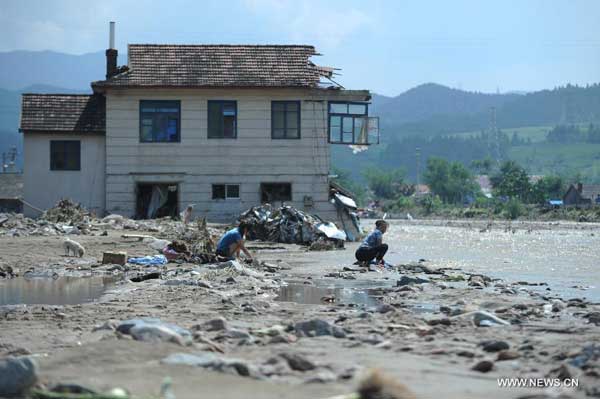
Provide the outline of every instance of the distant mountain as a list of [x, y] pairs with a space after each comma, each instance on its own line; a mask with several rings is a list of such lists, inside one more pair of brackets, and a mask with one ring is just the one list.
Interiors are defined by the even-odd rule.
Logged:
[[[79, 55], [74, 55], [48, 51], [12, 51], [10, 52], [0, 52], [0, 87], [11, 90], [20, 90], [25, 87], [37, 84], [41, 84], [78, 90], [84, 90], [90, 87], [90, 81], [103, 79], [105, 75], [106, 59], [103, 51]], [[120, 54], [119, 59], [119, 65], [126, 64], [126, 54]]]
[[498, 128], [511, 128], [524, 126], [551, 125], [562, 123], [583, 123], [600, 121], [600, 84], [583, 87], [569, 85], [551, 90], [546, 90], [524, 94], [489, 94], [461, 91], [436, 84], [428, 83], [409, 90], [396, 97], [391, 98], [377, 95], [373, 96], [372, 114], [379, 116], [383, 142], [410, 136], [421, 136], [428, 137], [467, 131], [487, 129], [494, 118], [491, 108], [495, 109], [495, 120]]
[[433, 83], [426, 83], [411, 89], [395, 97], [373, 96], [373, 111], [380, 116], [380, 123], [386, 126], [390, 126], [419, 121], [439, 115], [472, 115], [493, 107], [497, 108], [520, 97], [518, 94], [487, 94], [460, 90]]

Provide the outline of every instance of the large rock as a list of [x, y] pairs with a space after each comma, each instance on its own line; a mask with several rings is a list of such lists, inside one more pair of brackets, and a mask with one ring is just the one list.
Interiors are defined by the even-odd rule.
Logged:
[[174, 353], [163, 359], [161, 363], [173, 365], [185, 365], [205, 368], [217, 371], [248, 377], [257, 377], [257, 373], [254, 367], [243, 360], [239, 359], [229, 358], [211, 353], [187, 354], [189, 353]]
[[399, 287], [408, 285], [421, 284], [428, 283], [431, 281], [430, 280], [422, 278], [416, 277], [402, 276], [400, 280], [398, 280], [396, 286]]
[[497, 352], [510, 349], [509, 348], [509, 344], [507, 342], [498, 340], [495, 340], [491, 341], [485, 341], [480, 343], [480, 346], [481, 344], [483, 350], [487, 352]]
[[300, 336], [314, 337], [317, 336], [333, 336], [337, 338], [345, 338], [346, 334], [344, 330], [337, 326], [333, 325], [326, 321], [321, 319], [312, 319], [312, 320], [296, 323], [294, 327], [296, 334]]
[[311, 361], [304, 357], [298, 354], [292, 353], [281, 353], [280, 356], [286, 360], [290, 368], [294, 370], [303, 372], [316, 369], [317, 366]]
[[0, 396], [3, 397], [17, 396], [19, 397], [36, 383], [38, 378], [38, 368], [37, 364], [33, 358], [25, 357], [8, 357], [10, 358], [0, 359]]

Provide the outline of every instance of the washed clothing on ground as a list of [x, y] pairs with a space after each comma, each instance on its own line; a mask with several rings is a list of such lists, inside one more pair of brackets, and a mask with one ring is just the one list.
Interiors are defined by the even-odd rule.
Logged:
[[378, 246], [381, 245], [382, 241], [382, 236], [383, 234], [379, 229], [375, 229], [366, 237], [360, 246], [360, 248], [373, 248]]
[[226, 232], [220, 239], [217, 244], [217, 251], [221, 253], [228, 253], [231, 245], [238, 242], [243, 239], [237, 227]]

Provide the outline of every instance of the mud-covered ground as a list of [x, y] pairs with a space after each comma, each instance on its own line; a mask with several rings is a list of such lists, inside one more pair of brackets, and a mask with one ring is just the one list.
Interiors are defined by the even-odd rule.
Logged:
[[[533, 224], [515, 232], [505, 227], [483, 231], [487, 226], [419, 226], [416, 222], [396, 223], [386, 237], [391, 249], [389, 261], [400, 263], [397, 270], [365, 272], [352, 264], [356, 244], [347, 244], [344, 250], [310, 252], [298, 245], [253, 242], [248, 245], [261, 262], [241, 272], [230, 267], [213, 269], [206, 265], [168, 263], [160, 278], [134, 283], [128, 279], [151, 272], [153, 268], [132, 267], [127, 271], [98, 263], [104, 251], [127, 251], [130, 257], [156, 253], [140, 240], [122, 238], [123, 231], [109, 230], [105, 237], [98, 231], [74, 238], [87, 248], [84, 258], [65, 258], [60, 237], [0, 237], [0, 265], [23, 271], [35, 266], [36, 272], [52, 271], [62, 276], [113, 276], [118, 281], [94, 302], [71, 305], [6, 305], [0, 307], [0, 356], [30, 354], [39, 362], [41, 384], [78, 383], [101, 391], [121, 386], [137, 397], [158, 397], [166, 376], [171, 378], [175, 398], [322, 398], [352, 392], [360, 378], [371, 368], [380, 368], [412, 390], [420, 398], [485, 398], [568, 397], [600, 397], [600, 304], [586, 298], [588, 290], [563, 291], [544, 281], [543, 258], [532, 281], [530, 273], [520, 277], [518, 267], [499, 280], [492, 260], [487, 274], [485, 257], [474, 256], [469, 247], [487, 251], [487, 241], [499, 241], [513, 249], [535, 239], [543, 247], [552, 236], [540, 232], [553, 228], [545, 224]], [[138, 340], [116, 328], [121, 320], [153, 317], [189, 330], [190, 337], [163, 342]], [[498, 378], [574, 378], [579, 387], [529, 388], [499, 388]], [[565, 254], [577, 264], [577, 252], [581, 252], [580, 225], [572, 224], [559, 228], [576, 239], [561, 239]], [[164, 359], [190, 359], [175, 354], [198, 354], [206, 367], [168, 363]], [[476, 326], [478, 311], [485, 311], [508, 324], [483, 322], [489, 326]], [[548, 253], [546, 262], [553, 263], [553, 253], [531, 248], [536, 257]], [[600, 233], [598, 227], [586, 224], [585, 237]], [[6, 281], [0, 281], [0, 297], [7, 295]], [[303, 322], [315, 320], [317, 336]], [[509, 251], [500, 258], [510, 260], [516, 253]], [[466, 262], [456, 248], [463, 245]], [[223, 321], [204, 324], [220, 317]]]

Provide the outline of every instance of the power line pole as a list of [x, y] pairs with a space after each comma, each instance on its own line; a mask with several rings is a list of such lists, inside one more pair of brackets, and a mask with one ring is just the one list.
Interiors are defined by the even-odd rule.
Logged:
[[416, 150], [416, 181], [417, 189], [420, 184], [420, 163], [421, 151], [419, 147], [417, 147]]

